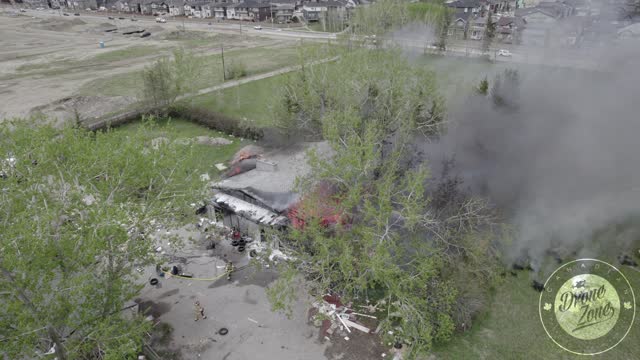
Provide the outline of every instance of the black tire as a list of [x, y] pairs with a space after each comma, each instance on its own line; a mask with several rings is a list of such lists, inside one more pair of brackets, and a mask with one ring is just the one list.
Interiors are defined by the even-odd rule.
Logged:
[[249, 254], [251, 258], [253, 258], [257, 256], [257, 254], [256, 250], [251, 250]]
[[231, 242], [232, 247], [233, 246], [237, 246], [239, 245], [238, 241], [234, 240]]
[[153, 279], [150, 279], [150, 285], [155, 286], [159, 283], [159, 280], [155, 278], [151, 278]]
[[243, 252], [245, 250], [245, 246], [241, 245], [239, 247], [238, 245], [238, 250], [239, 252]]
[[218, 334], [222, 335], [223, 336], [227, 334], [228, 334], [228, 329], [226, 328], [221, 328], [220, 330], [219, 328]]
[[238, 245], [242, 246], [246, 245], [246, 241], [243, 239], [242, 239], [238, 241]]

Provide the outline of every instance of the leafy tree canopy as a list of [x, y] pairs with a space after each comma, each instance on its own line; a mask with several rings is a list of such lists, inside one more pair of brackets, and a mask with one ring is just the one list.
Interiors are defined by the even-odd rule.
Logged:
[[162, 142], [148, 143], [144, 133], [154, 125], [150, 122], [132, 132], [111, 130], [92, 133], [79, 128], [69, 127], [59, 130], [21, 120], [0, 125], [0, 294], [3, 306], [0, 316], [0, 352], [11, 359], [32, 358], [55, 345], [58, 359], [129, 359], [138, 353], [148, 324], [140, 319], [126, 319], [121, 311], [124, 303], [134, 298], [140, 289], [134, 269], [152, 262], [152, 243], [148, 236], [160, 222], [169, 226], [180, 224], [189, 204], [200, 197], [199, 166], [189, 161], [194, 150], [191, 146]]

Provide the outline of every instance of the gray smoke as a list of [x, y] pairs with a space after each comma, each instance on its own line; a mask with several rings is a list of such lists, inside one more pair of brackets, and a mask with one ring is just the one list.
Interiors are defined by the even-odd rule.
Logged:
[[[609, 224], [622, 221], [640, 211], [640, 100], [640, 70], [633, 60], [640, 57], [640, 47], [619, 47], [608, 48], [599, 62], [601, 71], [594, 71], [533, 67], [519, 68], [519, 85], [504, 95], [518, 105], [514, 110], [494, 106], [489, 98], [473, 96], [450, 109], [451, 125], [447, 134], [436, 143], [425, 145], [425, 151], [436, 168], [442, 157], [455, 155], [458, 171], [474, 193], [486, 195], [505, 212], [517, 228], [518, 235], [511, 255], [515, 257], [526, 251], [534, 259], [550, 248], [560, 246], [576, 249], [593, 235], [594, 231]], [[490, 85], [494, 84], [493, 78], [489, 76]]]

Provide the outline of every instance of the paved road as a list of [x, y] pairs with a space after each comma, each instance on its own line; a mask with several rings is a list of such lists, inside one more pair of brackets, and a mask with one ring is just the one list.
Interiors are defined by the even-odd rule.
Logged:
[[[169, 18], [168, 23], [160, 24], [155, 22], [155, 18], [146, 16], [136, 16], [137, 22], [130, 22], [131, 14], [123, 14], [124, 20], [118, 20], [116, 14], [116, 25], [141, 25], [148, 26], [152, 25], [165, 26], [173, 28], [182, 28], [183, 24], [187, 30], [235, 32], [251, 36], [259, 36], [282, 39], [301, 39], [321, 41], [336, 39], [336, 34], [330, 33], [306, 31], [296, 31], [284, 29], [273, 29], [265, 28], [258, 30], [253, 28], [253, 23], [248, 22], [228, 23], [211, 22], [211, 26], [207, 20], [190, 19], [183, 21]], [[542, 65], [591, 69], [598, 69], [598, 57], [586, 51], [563, 49], [549, 50], [551, 49], [533, 48], [527, 49], [515, 46], [508, 47], [514, 55], [510, 57], [502, 57], [496, 56], [497, 51], [505, 46], [499, 45], [491, 48], [489, 52], [492, 59], [496, 61], [538, 65]], [[479, 48], [469, 47], [465, 44], [452, 41], [445, 53], [438, 53], [446, 56], [463, 57], [478, 57], [484, 54]], [[424, 53], [426, 45], [424, 41], [396, 37], [392, 40], [395, 44]], [[60, 17], [61, 12], [50, 10], [40, 11], [28, 10], [25, 14], [38, 17]], [[78, 18], [104, 21], [108, 14], [92, 12], [83, 14]], [[437, 51], [426, 49], [427, 52], [437, 53]], [[70, 18], [76, 17], [71, 14]]]
[[[271, 38], [304, 39], [322, 40], [335, 39], [337, 35], [330, 33], [307, 31], [297, 31], [285, 29], [275, 29], [263, 28], [260, 30], [253, 29], [255, 24], [250, 22], [222, 23], [212, 21], [193, 19], [184, 20], [180, 19], [167, 18], [167, 23], [155, 23], [155, 17], [145, 16], [133, 16], [130, 14], [123, 14], [119, 15], [94, 12], [81, 12], [79, 17], [74, 16], [72, 12], [67, 12], [70, 16], [63, 16], [68, 19], [77, 18], [85, 20], [111, 21], [120, 26], [134, 26], [132, 25], [147, 26], [154, 25], [173, 28], [177, 28], [189, 30], [210, 31], [214, 30], [218, 31], [233, 32], [257, 36], [262, 36]], [[34, 16], [40, 18], [58, 18], [63, 17], [62, 13], [55, 10], [45, 10], [41, 11], [33, 10], [27, 10], [23, 15]], [[106, 20], [110, 16], [114, 17], [114, 20]], [[136, 18], [135, 22], [131, 22], [131, 18]], [[119, 17], [126, 18], [120, 21]]]

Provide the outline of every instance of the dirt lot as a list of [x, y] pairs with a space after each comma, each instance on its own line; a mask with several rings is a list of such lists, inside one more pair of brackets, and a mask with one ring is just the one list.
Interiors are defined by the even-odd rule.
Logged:
[[[125, 108], [137, 100], [134, 96], [82, 96], [78, 91], [84, 85], [94, 80], [122, 75], [141, 69], [158, 57], [169, 54], [171, 50], [180, 47], [194, 50], [199, 55], [215, 54], [219, 51], [218, 39], [222, 36], [226, 38], [225, 51], [244, 48], [280, 46], [289, 41], [268, 39], [254, 36], [240, 36], [229, 30], [198, 29], [181, 31], [178, 23], [157, 24], [148, 21], [110, 20], [105, 17], [77, 16], [62, 16], [45, 12], [14, 16], [0, 9], [0, 74], [0, 119], [36, 115], [40, 113], [59, 120], [74, 118], [77, 111], [81, 116], [94, 117]], [[123, 32], [142, 29], [151, 32], [151, 36], [142, 39], [139, 33], [124, 36]], [[101, 40], [105, 45], [104, 49], [99, 46]]]

